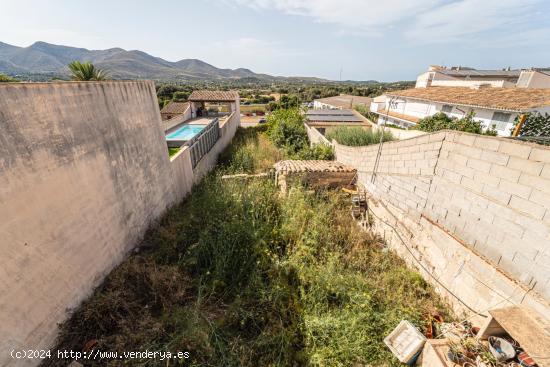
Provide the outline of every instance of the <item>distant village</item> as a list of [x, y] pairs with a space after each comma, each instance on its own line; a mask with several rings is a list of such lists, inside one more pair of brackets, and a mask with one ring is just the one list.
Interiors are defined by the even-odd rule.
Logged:
[[[511, 136], [518, 117], [533, 112], [546, 113], [550, 112], [550, 69], [500, 70], [480, 70], [464, 67], [453, 67], [431, 66], [428, 70], [417, 77], [415, 88], [387, 93], [374, 99], [345, 95], [314, 100], [313, 109], [352, 109], [358, 105], [367, 106], [377, 117], [377, 124], [408, 129], [413, 128], [420, 119], [442, 112], [453, 118], [462, 118], [470, 113], [487, 129], [494, 128], [499, 136]], [[319, 127], [321, 121], [316, 117], [311, 123]], [[349, 122], [345, 117], [341, 122]]]

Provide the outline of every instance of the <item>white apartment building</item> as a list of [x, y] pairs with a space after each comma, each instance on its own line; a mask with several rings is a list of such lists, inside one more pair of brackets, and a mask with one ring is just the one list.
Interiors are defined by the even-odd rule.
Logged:
[[427, 72], [421, 74], [417, 77], [416, 88], [437, 87], [485, 87], [487, 86], [501, 88], [550, 88], [550, 69], [538, 68], [534, 68], [522, 70], [478, 70], [466, 67], [454, 67], [430, 66]]
[[475, 115], [475, 119], [479, 121], [485, 129], [495, 127], [499, 136], [509, 136], [513, 130], [515, 118], [519, 115], [536, 111], [543, 113], [550, 113], [550, 89], [511, 87], [513, 88], [475, 87], [435, 87], [431, 86], [391, 92], [379, 97], [375, 98], [371, 104], [371, 111], [378, 114], [378, 125], [391, 124], [407, 128], [416, 125], [419, 119], [441, 112], [445, 113], [451, 117], [461, 118], [473, 111]]

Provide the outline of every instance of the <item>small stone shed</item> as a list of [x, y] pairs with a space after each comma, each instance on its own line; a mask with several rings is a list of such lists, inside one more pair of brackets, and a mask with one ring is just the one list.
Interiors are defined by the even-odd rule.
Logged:
[[287, 188], [291, 182], [299, 181], [313, 188], [319, 187], [328, 188], [333, 188], [347, 186], [355, 182], [356, 170], [353, 168], [337, 161], [313, 160], [285, 160], [278, 162], [274, 165], [277, 183], [283, 192], [286, 192]]

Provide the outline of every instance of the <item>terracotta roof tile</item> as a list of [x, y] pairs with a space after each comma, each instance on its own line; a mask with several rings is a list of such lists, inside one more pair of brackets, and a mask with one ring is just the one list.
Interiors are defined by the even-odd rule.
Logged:
[[161, 111], [161, 114], [183, 114], [185, 111], [189, 106], [189, 102], [170, 102], [169, 104], [164, 107]]
[[315, 160], [285, 160], [277, 162], [274, 166], [277, 172], [284, 173], [311, 172], [355, 172], [356, 170], [352, 167], [346, 165], [337, 161]]
[[382, 116], [386, 116], [386, 115], [404, 120], [414, 123], [417, 123], [420, 119], [416, 117], [409, 115], [402, 114], [391, 111], [385, 110], [375, 112]]
[[539, 107], [550, 106], [550, 89], [512, 88], [487, 88], [475, 89], [464, 87], [429, 87], [427, 88], [414, 88], [405, 90], [388, 92], [388, 96], [406, 97], [412, 99], [474, 107], [507, 110], [521, 112]]
[[187, 100], [191, 101], [195, 101], [218, 102], [227, 102], [234, 101], [239, 98], [238, 92], [234, 91], [218, 91], [202, 90], [197, 91], [193, 91]]

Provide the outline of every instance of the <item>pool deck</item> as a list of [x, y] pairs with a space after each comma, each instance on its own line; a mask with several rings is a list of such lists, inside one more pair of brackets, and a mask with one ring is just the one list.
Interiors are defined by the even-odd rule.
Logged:
[[169, 129], [169, 130], [165, 131], [165, 136], [167, 136], [173, 132], [186, 125], [207, 125], [215, 119], [215, 117], [197, 117], [199, 118], [194, 118], [186, 121]]

